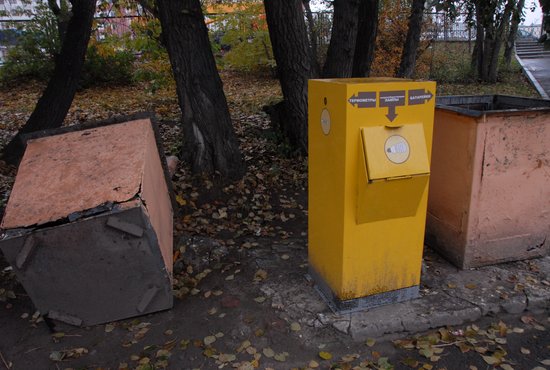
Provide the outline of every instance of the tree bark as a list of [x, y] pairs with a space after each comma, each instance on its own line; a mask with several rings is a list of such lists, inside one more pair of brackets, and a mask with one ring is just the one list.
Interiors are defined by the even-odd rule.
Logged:
[[508, 0], [505, 5], [504, 9], [500, 13], [496, 3], [488, 1], [481, 1], [476, 3], [476, 17], [478, 24], [478, 34], [476, 37], [476, 55], [478, 78], [483, 82], [493, 83], [497, 81], [500, 50], [501, 49], [506, 28], [510, 20], [510, 16], [515, 2], [514, 0]]
[[307, 154], [307, 79], [314, 77], [313, 73], [314, 69], [311, 62], [311, 54], [303, 12], [301, 0], [290, 0], [286, 1], [276, 0], [264, 0], [267, 22], [277, 68], [284, 99], [283, 110], [284, 119], [281, 120], [283, 134], [288, 138], [291, 146], [303, 154]]
[[519, 0], [516, 7], [513, 9], [512, 20], [506, 43], [506, 46], [504, 54], [505, 63], [508, 69], [511, 64], [512, 56], [515, 45], [516, 40], [520, 22], [522, 17], [525, 0]]
[[368, 77], [370, 74], [371, 67], [374, 57], [378, 27], [379, 0], [364, 0], [360, 2], [358, 12], [358, 26], [352, 72], [352, 77]]
[[212, 173], [216, 171], [226, 178], [235, 179], [242, 177], [245, 168], [238, 141], [233, 128], [222, 84], [210, 46], [207, 29], [199, 0], [157, 0], [158, 12], [177, 88], [178, 100], [182, 114], [182, 126], [184, 137], [183, 157], [191, 163], [193, 171], [197, 173]]
[[416, 64], [417, 52], [420, 40], [424, 8], [424, 0], [412, 0], [411, 14], [409, 18], [408, 29], [405, 43], [403, 49], [400, 65], [396, 75], [399, 77], [410, 78], [414, 71]]
[[318, 75], [320, 70], [318, 58], [319, 58], [318, 53], [318, 36], [310, 5], [310, 0], [302, 0], [306, 13], [306, 17], [308, 24], [309, 35], [309, 39], [311, 47], [311, 53], [313, 72], [314, 75]]
[[351, 77], [352, 73], [354, 56], [356, 45], [358, 18], [359, 0], [334, 0], [334, 10], [333, 23], [330, 43], [328, 48], [327, 55], [323, 70], [323, 78], [346, 78]]
[[56, 16], [56, 20], [58, 28], [58, 32], [60, 44], [63, 44], [66, 34], [67, 30], [68, 22], [70, 18], [70, 14], [66, 0], [61, 0], [59, 5], [56, 0], [48, 0], [48, 5], [53, 14]]
[[483, 49], [485, 36], [485, 33], [482, 21], [482, 14], [480, 6], [475, 6], [476, 22], [476, 37], [475, 44], [472, 55], [472, 69], [476, 69], [475, 70], [479, 80], [482, 74], [482, 67], [484, 51]]
[[59, 54], [55, 59], [55, 67], [51, 78], [29, 119], [3, 150], [3, 158], [6, 162], [18, 165], [25, 148], [21, 135], [35, 131], [54, 128], [61, 126], [71, 105], [77, 89], [91, 32], [93, 17], [96, 4], [96, 0], [72, 0], [71, 17], [67, 25], [67, 31]]

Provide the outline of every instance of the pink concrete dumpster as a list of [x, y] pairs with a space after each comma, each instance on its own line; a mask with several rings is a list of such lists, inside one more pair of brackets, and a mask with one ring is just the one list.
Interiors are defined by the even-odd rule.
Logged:
[[426, 237], [426, 243], [440, 252], [460, 268], [468, 268], [541, 256], [548, 253], [550, 246], [550, 101], [497, 95], [493, 96], [454, 96], [438, 98], [435, 116]]
[[171, 273], [172, 269], [172, 205], [167, 182], [161, 159], [163, 155], [157, 147], [154, 127], [149, 119], [138, 120], [63, 133], [28, 141], [2, 222], [3, 237], [0, 246], [3, 253], [38, 310], [48, 318], [79, 326], [98, 324], [166, 309], [172, 307]]

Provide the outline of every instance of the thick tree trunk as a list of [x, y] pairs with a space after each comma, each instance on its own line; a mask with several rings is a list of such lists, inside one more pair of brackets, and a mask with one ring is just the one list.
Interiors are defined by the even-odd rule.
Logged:
[[[478, 35], [476, 39], [477, 57], [477, 67], [479, 79], [484, 82], [493, 83], [497, 81], [498, 73], [498, 68], [500, 52], [502, 45], [506, 29], [510, 21], [510, 16], [515, 3], [515, 0], [508, 0], [502, 13], [496, 15], [496, 20], [493, 20], [494, 14], [496, 10], [492, 4], [476, 4], [476, 17], [480, 23], [478, 26]], [[479, 34], [479, 28], [484, 30]], [[483, 35], [483, 39], [479, 38]]]
[[177, 86], [178, 100], [182, 113], [182, 125], [184, 136], [184, 157], [191, 162], [193, 171], [211, 173], [217, 171], [224, 177], [231, 179], [241, 178], [245, 169], [237, 138], [233, 128], [222, 84], [210, 46], [207, 29], [199, 0], [158, 0], [157, 5], [163, 33]]
[[364, 0], [359, 3], [358, 18], [358, 26], [352, 73], [352, 77], [367, 77], [370, 75], [370, 71], [374, 56], [378, 26], [379, 0]]
[[3, 150], [3, 158], [7, 163], [17, 164], [20, 160], [24, 151], [24, 144], [21, 138], [23, 134], [35, 131], [59, 127], [61, 126], [71, 105], [77, 89], [91, 32], [92, 22], [96, 4], [96, 0], [72, 0], [72, 15], [67, 25], [67, 31], [59, 54], [56, 58], [53, 74], [47, 86], [29, 119]]
[[414, 71], [416, 64], [417, 52], [420, 41], [424, 8], [424, 0], [412, 0], [411, 14], [409, 18], [408, 29], [405, 43], [403, 49], [400, 65], [396, 75], [399, 77], [410, 78]]
[[313, 72], [314, 75], [318, 75], [320, 70], [318, 58], [319, 58], [318, 53], [318, 36], [310, 5], [310, 0], [302, 0], [306, 13], [306, 18], [308, 23], [309, 39], [311, 47], [311, 53]]
[[505, 51], [504, 54], [505, 63], [508, 69], [511, 64], [512, 56], [515, 45], [516, 40], [520, 22], [523, 11], [525, 0], [519, 0], [516, 6], [513, 11], [512, 20], [507, 38]]
[[278, 73], [284, 98], [284, 105], [283, 114], [285, 118], [281, 121], [283, 134], [287, 136], [291, 145], [303, 154], [307, 154], [307, 79], [314, 77], [313, 73], [314, 69], [311, 62], [311, 54], [303, 12], [301, 0], [290, 0], [286, 1], [274, 0], [264, 0], [267, 22], [275, 59], [277, 64]]
[[327, 55], [323, 70], [323, 78], [346, 78], [351, 77], [352, 73], [354, 56], [356, 45], [358, 17], [359, 0], [334, 0], [334, 13], [330, 44], [328, 48]]
[[479, 6], [476, 6], [475, 13], [476, 11], [476, 37], [474, 49], [472, 55], [472, 69], [474, 69], [479, 79], [481, 78], [482, 72], [482, 67], [484, 51], [483, 49], [485, 36], [485, 33], [481, 17], [481, 11]]

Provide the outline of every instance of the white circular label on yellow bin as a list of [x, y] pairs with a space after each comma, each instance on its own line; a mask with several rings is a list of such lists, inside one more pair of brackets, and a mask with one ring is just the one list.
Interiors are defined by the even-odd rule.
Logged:
[[327, 135], [329, 134], [331, 126], [331, 121], [329, 112], [327, 109], [323, 109], [323, 110], [321, 114], [321, 127], [324, 134]]
[[399, 135], [393, 135], [388, 138], [385, 143], [385, 153], [387, 157], [390, 161], [394, 163], [399, 164], [403, 163], [408, 160], [410, 153], [410, 148], [408, 143], [405, 138]]

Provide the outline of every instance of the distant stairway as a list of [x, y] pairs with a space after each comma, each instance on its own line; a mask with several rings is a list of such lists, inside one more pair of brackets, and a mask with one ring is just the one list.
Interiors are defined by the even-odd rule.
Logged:
[[539, 43], [534, 40], [522, 41], [524, 40], [518, 40], [516, 43], [516, 53], [518, 57], [522, 59], [543, 58], [550, 57], [550, 51], [544, 50], [543, 44]]

